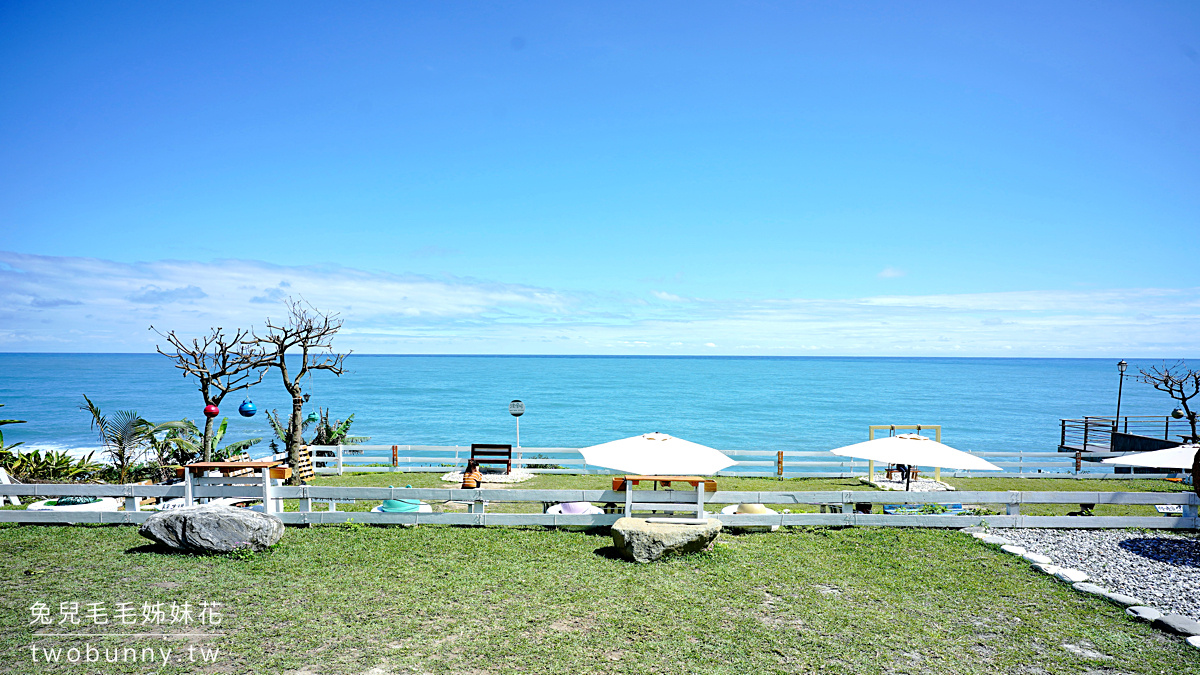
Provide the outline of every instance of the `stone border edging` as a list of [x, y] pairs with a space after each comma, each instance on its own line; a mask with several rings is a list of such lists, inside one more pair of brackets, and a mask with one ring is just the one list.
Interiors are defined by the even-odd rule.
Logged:
[[979, 527], [968, 527], [959, 531], [970, 534], [983, 543], [998, 547], [1002, 552], [1019, 557], [1031, 563], [1033, 568], [1071, 585], [1076, 591], [1097, 596], [1124, 607], [1126, 615], [1135, 620], [1148, 623], [1160, 630], [1184, 637], [1188, 645], [1200, 650], [1200, 622], [1176, 613], [1167, 614], [1156, 608], [1148, 606], [1140, 599], [1115, 592], [1088, 581], [1090, 577], [1082, 571], [1055, 565], [1049, 557], [1029, 551], [1006, 538], [989, 534]]

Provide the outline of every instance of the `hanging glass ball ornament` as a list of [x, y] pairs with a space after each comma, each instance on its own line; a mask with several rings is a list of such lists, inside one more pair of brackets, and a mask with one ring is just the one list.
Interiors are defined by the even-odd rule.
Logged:
[[256, 406], [252, 401], [247, 398], [241, 404], [238, 409], [240, 415], [247, 418], [252, 417], [256, 414], [257, 410]]
[[219, 415], [219, 408], [215, 405], [207, 405], [204, 409], [205, 416], [209, 418], [213, 418]]
[[1172, 411], [1171, 416], [1175, 419], [1182, 419], [1184, 416], [1184, 411], [1180, 408], [1177, 407]]

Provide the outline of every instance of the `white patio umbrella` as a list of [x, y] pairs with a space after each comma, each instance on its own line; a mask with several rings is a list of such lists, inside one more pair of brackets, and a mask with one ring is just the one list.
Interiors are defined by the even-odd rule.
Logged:
[[710, 475], [737, 463], [721, 452], [709, 447], [660, 433], [649, 433], [584, 448], [580, 451], [588, 464], [640, 475]]
[[916, 434], [902, 434], [894, 436], [884, 437], [831, 450], [836, 455], [871, 460], [886, 463], [951, 468], [967, 470], [1002, 470], [1001, 468], [981, 458], [948, 446], [927, 437]]
[[1155, 451], [1142, 452], [1105, 459], [1101, 462], [1118, 465], [1143, 467], [1191, 469], [1193, 463], [1200, 446], [1189, 444]]

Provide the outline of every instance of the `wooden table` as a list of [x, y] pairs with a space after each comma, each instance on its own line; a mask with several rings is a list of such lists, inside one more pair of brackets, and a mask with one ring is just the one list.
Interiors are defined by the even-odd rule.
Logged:
[[[272, 513], [273, 505], [271, 499], [271, 479], [288, 479], [292, 474], [292, 468], [281, 465], [282, 461], [251, 461], [249, 462], [201, 462], [193, 463], [177, 469], [177, 475], [182, 475], [185, 480], [185, 506], [192, 506], [194, 502], [193, 495], [194, 485], [197, 481], [207, 484], [218, 484], [222, 481], [203, 477], [207, 472], [215, 471], [227, 478], [231, 477], [252, 476], [257, 473], [261, 478], [263, 509], [264, 513]], [[282, 510], [281, 505], [275, 505], [277, 510]]]
[[675, 510], [675, 504], [658, 502], [635, 503], [633, 499], [634, 488], [643, 482], [652, 483], [656, 491], [661, 484], [664, 488], [670, 489], [671, 484], [677, 482], [685, 483], [696, 489], [695, 516], [696, 521], [707, 519], [707, 515], [704, 510], [705, 492], [716, 492], [716, 480], [701, 476], [630, 475], [613, 477], [613, 491], [622, 491], [626, 492], [625, 509], [625, 517], [631, 517], [635, 508], [657, 510]]
[[278, 461], [227, 462], [200, 462], [189, 464], [176, 470], [177, 475], [182, 477], [186, 467], [194, 475], [201, 475], [208, 471], [219, 471], [223, 476], [238, 475], [249, 475], [267, 469], [271, 469], [271, 478], [285, 479], [291, 477], [291, 467], [279, 466], [284, 462]]
[[625, 491], [629, 485], [636, 487], [642, 482], [653, 482], [655, 490], [660, 484], [665, 488], [669, 488], [673, 482], [685, 482], [695, 489], [702, 482], [705, 486], [705, 492], [716, 492], [716, 480], [699, 476], [670, 476], [648, 475], [627, 475], [623, 476], [614, 476], [612, 480], [612, 491]]

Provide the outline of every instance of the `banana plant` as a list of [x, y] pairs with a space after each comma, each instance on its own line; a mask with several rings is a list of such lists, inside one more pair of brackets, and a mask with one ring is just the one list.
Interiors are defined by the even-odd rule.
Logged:
[[[319, 415], [311, 412], [302, 423], [302, 433], [315, 423], [317, 427], [313, 436], [308, 440], [301, 439], [304, 445], [334, 445], [361, 444], [369, 440], [370, 436], [349, 436], [348, 433], [355, 414], [350, 415], [346, 420], [336, 420], [331, 423], [329, 419], [329, 409], [322, 409]], [[267, 412], [267, 418], [275, 434], [279, 441], [286, 441], [286, 426], [280, 421], [277, 411], [272, 410]]]
[[6, 450], [0, 452], [0, 463], [15, 479], [76, 480], [87, 478], [103, 470], [103, 465], [92, 460], [94, 453], [78, 459], [71, 457], [66, 451], [48, 451], [44, 454], [39, 450], [36, 449], [24, 452]]

